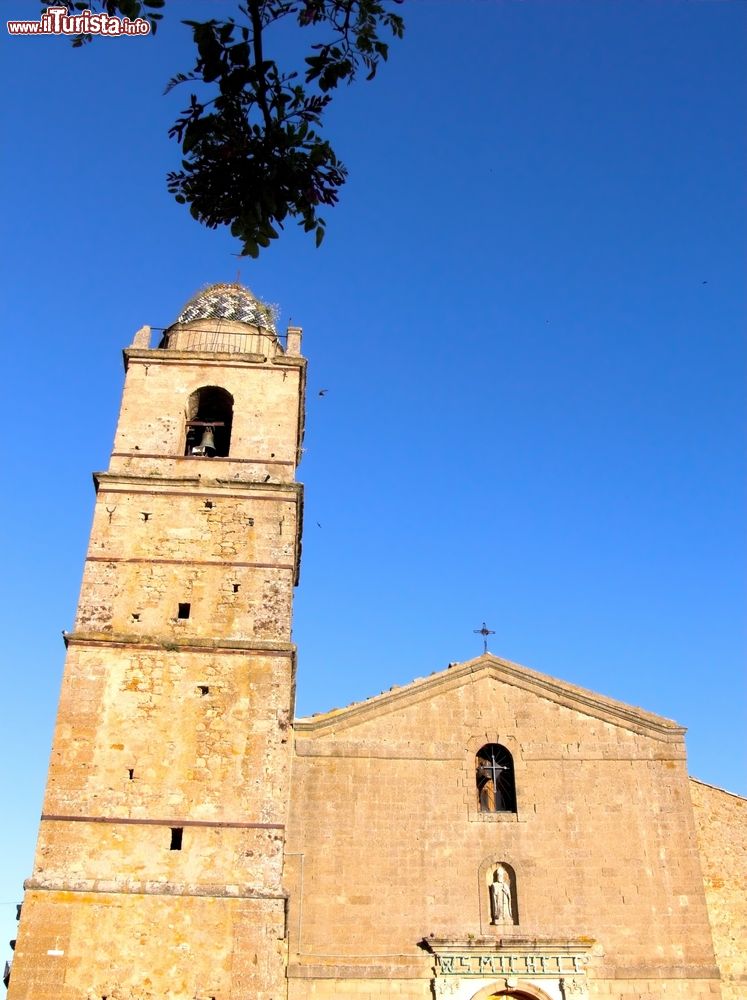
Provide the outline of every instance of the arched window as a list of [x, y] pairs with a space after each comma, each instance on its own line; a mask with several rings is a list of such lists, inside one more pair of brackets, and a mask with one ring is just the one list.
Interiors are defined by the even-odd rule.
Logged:
[[480, 812], [516, 812], [516, 797], [513, 761], [510, 752], [501, 744], [487, 744], [480, 749], [476, 756], [476, 784]]
[[216, 386], [205, 386], [193, 392], [189, 398], [187, 409], [185, 455], [207, 457], [225, 457], [229, 455], [233, 410], [233, 396], [226, 390]]

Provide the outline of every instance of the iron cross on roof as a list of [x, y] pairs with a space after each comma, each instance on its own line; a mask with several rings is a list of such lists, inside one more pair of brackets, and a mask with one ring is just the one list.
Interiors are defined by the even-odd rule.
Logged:
[[480, 634], [483, 636], [484, 648], [484, 653], [488, 653], [487, 638], [490, 635], [495, 634], [495, 631], [487, 628], [485, 621], [480, 629], [473, 630], [473, 634]]

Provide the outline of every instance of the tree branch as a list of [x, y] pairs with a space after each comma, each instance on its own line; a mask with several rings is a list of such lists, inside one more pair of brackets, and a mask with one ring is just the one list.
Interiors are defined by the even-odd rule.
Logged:
[[264, 64], [262, 40], [262, 26], [260, 6], [261, 0], [249, 0], [248, 7], [253, 27], [252, 41], [255, 63], [259, 76], [258, 85], [256, 91], [257, 101], [263, 116], [267, 130], [272, 128], [272, 118], [266, 99], [267, 84], [264, 69]]

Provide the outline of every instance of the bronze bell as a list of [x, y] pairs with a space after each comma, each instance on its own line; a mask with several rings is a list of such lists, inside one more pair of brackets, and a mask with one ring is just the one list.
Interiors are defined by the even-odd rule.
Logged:
[[216, 450], [213, 429], [209, 424], [205, 428], [199, 445], [192, 449], [192, 453], [196, 455], [205, 455], [210, 456], [214, 455]]

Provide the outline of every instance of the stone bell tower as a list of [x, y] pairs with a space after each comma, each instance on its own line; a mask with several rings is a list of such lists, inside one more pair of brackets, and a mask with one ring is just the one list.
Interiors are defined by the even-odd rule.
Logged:
[[286, 937], [282, 863], [289, 792], [289, 728], [293, 713], [295, 650], [291, 642], [292, 593], [299, 569], [303, 487], [294, 480], [303, 432], [305, 361], [300, 355], [300, 328], [289, 328], [284, 347], [275, 331], [272, 311], [239, 284], [210, 286], [191, 300], [154, 349], [145, 327], [125, 352], [126, 382], [109, 470], [95, 475], [96, 506], [74, 630], [66, 634], [67, 656], [34, 867], [25, 892], [8, 1000], [239, 1000], [279, 1000], [284, 988]]

